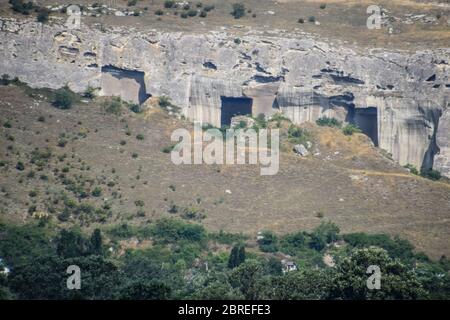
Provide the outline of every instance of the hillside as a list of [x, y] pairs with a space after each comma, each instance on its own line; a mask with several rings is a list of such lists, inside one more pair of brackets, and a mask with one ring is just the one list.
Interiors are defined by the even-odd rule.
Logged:
[[[178, 217], [200, 223], [211, 231], [241, 232], [253, 238], [258, 231], [270, 230], [281, 234], [298, 230], [310, 230], [324, 221], [333, 221], [344, 232], [390, 233], [410, 240], [417, 248], [435, 258], [450, 254], [450, 248], [447, 238], [450, 226], [448, 218], [450, 198], [450, 183], [436, 182], [413, 175], [387, 158], [382, 151], [372, 146], [366, 135], [344, 136], [340, 130], [307, 123], [303, 125], [314, 144], [315, 154], [302, 159], [292, 151], [292, 145], [283, 138], [279, 174], [272, 176], [260, 176], [258, 166], [173, 165], [168, 154], [161, 150], [171, 145], [170, 136], [172, 130], [181, 126], [189, 128], [190, 122], [177, 119], [158, 107], [136, 114], [124, 108], [120, 116], [106, 112], [100, 98], [93, 101], [84, 99], [68, 110], [56, 109], [50, 102], [51, 92], [10, 85], [0, 87], [1, 149], [1, 220], [17, 223], [29, 222], [43, 212], [61, 226], [79, 224], [88, 230], [125, 222], [135, 226], [164, 217]], [[23, 162], [23, 168], [17, 167], [18, 162]]]

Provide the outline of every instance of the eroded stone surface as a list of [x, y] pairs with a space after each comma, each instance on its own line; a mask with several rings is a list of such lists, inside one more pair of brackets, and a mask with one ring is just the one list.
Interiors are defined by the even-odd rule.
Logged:
[[[434, 165], [448, 175], [450, 161], [448, 115], [450, 72], [450, 49], [425, 50], [414, 53], [380, 50], [360, 53], [349, 47], [335, 47], [308, 37], [298, 38], [285, 38], [248, 34], [235, 43], [233, 34], [220, 32], [198, 35], [175, 33], [142, 32], [118, 29], [103, 31], [84, 27], [80, 30], [67, 30], [63, 25], [43, 25], [38, 23], [3, 19], [0, 23], [0, 70], [35, 87], [57, 88], [67, 83], [74, 91], [82, 91], [89, 85], [103, 88], [103, 92], [110, 92], [102, 74], [102, 67], [106, 66], [143, 72], [146, 93], [153, 96], [169, 96], [188, 118], [221, 126], [221, 97], [248, 97], [253, 99], [254, 115], [262, 112], [268, 114], [280, 110], [296, 123], [315, 120], [323, 116], [335, 117], [342, 121], [352, 121], [355, 108], [377, 108], [377, 138], [379, 147], [388, 150], [400, 164], [410, 163], [418, 167]], [[434, 160], [434, 153], [440, 150], [439, 156]]]

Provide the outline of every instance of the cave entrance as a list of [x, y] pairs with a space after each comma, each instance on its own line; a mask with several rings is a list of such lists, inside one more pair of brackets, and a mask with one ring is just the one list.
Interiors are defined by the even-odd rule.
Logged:
[[252, 111], [253, 99], [245, 97], [227, 97], [221, 96], [221, 126], [230, 125], [231, 120], [234, 116], [241, 115], [252, 115]]
[[113, 66], [108, 65], [101, 68], [102, 74], [102, 89], [105, 96], [120, 96], [123, 100], [135, 103], [141, 104], [147, 100], [151, 95], [146, 92], [145, 80], [144, 79], [145, 75], [144, 72], [132, 70], [121, 69]]
[[377, 107], [368, 107], [366, 108], [356, 108], [354, 111], [354, 124], [358, 126], [362, 131], [365, 134], [371, 138], [375, 146], [378, 146], [378, 130]]

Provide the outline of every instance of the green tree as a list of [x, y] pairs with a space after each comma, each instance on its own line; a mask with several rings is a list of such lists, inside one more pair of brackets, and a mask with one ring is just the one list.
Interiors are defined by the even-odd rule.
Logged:
[[157, 281], [151, 281], [149, 282], [142, 279], [139, 281], [134, 281], [128, 284], [121, 289], [120, 293], [119, 298], [123, 300], [166, 300], [170, 298], [171, 292], [171, 288], [163, 282]]
[[85, 254], [85, 241], [80, 233], [74, 231], [62, 229], [57, 240], [57, 252], [58, 256], [65, 258], [72, 258], [82, 256]]
[[284, 275], [272, 278], [271, 283], [272, 289], [268, 297], [269, 299], [280, 300], [310, 300], [327, 299], [330, 293], [332, 282], [333, 269], [321, 269], [315, 270], [307, 268], [304, 268], [299, 271], [291, 271]]
[[259, 261], [253, 260], [248, 260], [243, 263], [234, 269], [232, 271], [229, 277], [230, 284], [235, 288], [239, 289], [246, 299], [251, 300], [255, 300], [261, 298], [261, 294], [263, 286], [263, 267]]
[[266, 231], [261, 234], [262, 238], [258, 240], [259, 247], [261, 251], [266, 252], [274, 252], [278, 251], [278, 247], [277, 246], [278, 240], [276, 235], [269, 231]]
[[242, 245], [236, 245], [232, 248], [228, 262], [228, 266], [231, 270], [232, 269], [238, 266], [244, 262], [246, 257], [245, 252], [245, 246], [241, 244]]
[[[390, 258], [386, 251], [380, 248], [372, 247], [371, 248], [355, 249], [349, 256], [344, 258], [338, 265], [336, 275], [333, 280], [333, 285], [332, 295], [334, 298], [347, 299], [415, 299], [426, 297], [427, 293], [423, 288], [415, 272], [399, 261], [400, 260]], [[379, 267], [381, 274], [381, 284], [380, 289], [369, 289], [367, 285], [367, 281], [370, 275], [367, 272], [369, 266], [375, 266]]]
[[102, 255], [103, 253], [102, 235], [100, 229], [96, 228], [93, 232], [90, 239], [90, 253], [96, 255]]

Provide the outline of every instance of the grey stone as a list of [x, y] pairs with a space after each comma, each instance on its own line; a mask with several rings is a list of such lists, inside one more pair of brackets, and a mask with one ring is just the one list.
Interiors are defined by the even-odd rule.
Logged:
[[294, 146], [294, 152], [303, 157], [309, 155], [309, 152], [303, 144], [298, 144]]

